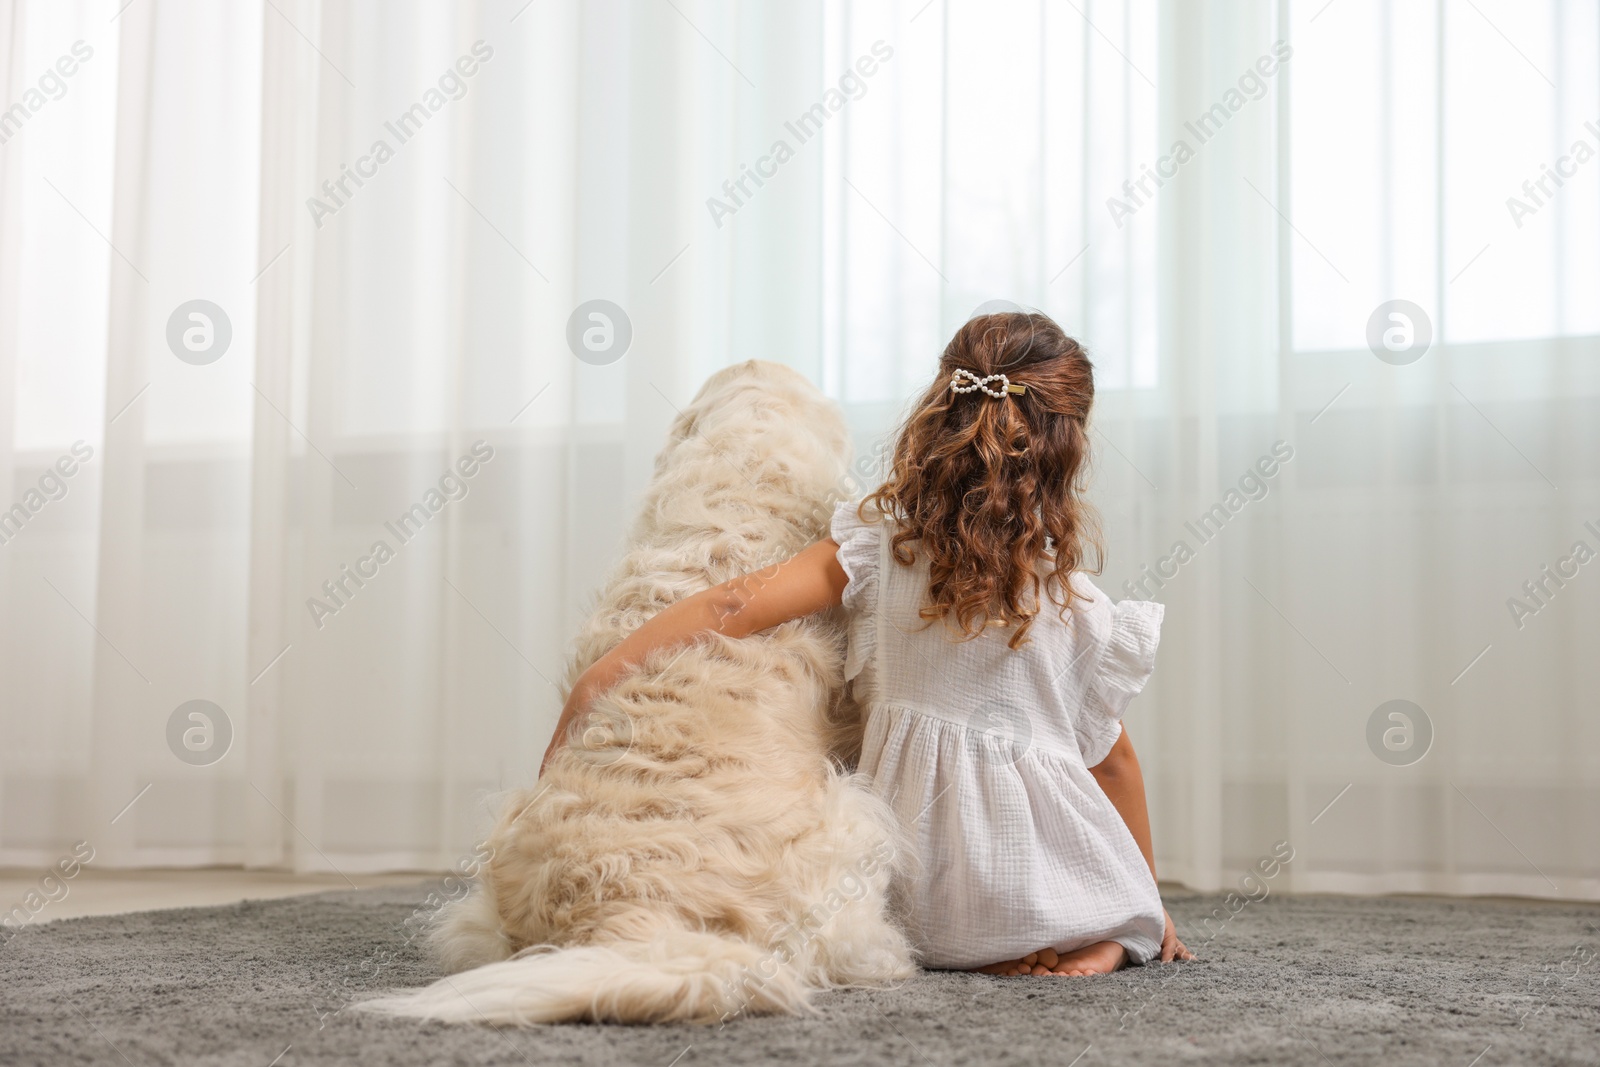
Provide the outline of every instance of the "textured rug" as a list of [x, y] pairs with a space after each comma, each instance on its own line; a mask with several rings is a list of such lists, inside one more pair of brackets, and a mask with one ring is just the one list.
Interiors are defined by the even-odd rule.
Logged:
[[392, 1021], [343, 1010], [352, 998], [368, 990], [421, 984], [435, 975], [410, 933], [427, 885], [54, 922], [25, 929], [0, 948], [0, 1065], [189, 1064], [295, 1067], [304, 1064], [626, 1064], [647, 1067], [696, 1067], [701, 1064], [1064, 1064], [1444, 1064], [1459, 1067], [1600, 1062], [1600, 907], [1501, 900], [1272, 896], [1230, 915], [1218, 898], [1169, 894], [1169, 909], [1202, 958], [1193, 964], [1143, 967], [1100, 979], [996, 978], [931, 971], [893, 990], [835, 992], [818, 998], [815, 1018], [739, 1018], [719, 1028], [565, 1025], [522, 1031]]

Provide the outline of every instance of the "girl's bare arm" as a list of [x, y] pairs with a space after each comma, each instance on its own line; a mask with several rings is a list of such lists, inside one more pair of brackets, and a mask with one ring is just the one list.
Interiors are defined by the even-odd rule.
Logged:
[[661, 611], [590, 667], [579, 677], [562, 711], [540, 770], [564, 742], [570, 729], [589, 702], [608, 689], [655, 650], [685, 645], [709, 631], [740, 638], [840, 604], [847, 576], [837, 560], [838, 544], [826, 538], [776, 566], [737, 578], [700, 592]]
[[[1154, 880], [1156, 874], [1144, 783], [1138, 758], [1125, 726], [1119, 738], [1103, 761], [1089, 769], [1123, 819], [1145, 859]], [[1164, 932], [1161, 949], [1161, 962], [1192, 959], [1193, 955], [1178, 938], [1170, 915], [1164, 914]]]

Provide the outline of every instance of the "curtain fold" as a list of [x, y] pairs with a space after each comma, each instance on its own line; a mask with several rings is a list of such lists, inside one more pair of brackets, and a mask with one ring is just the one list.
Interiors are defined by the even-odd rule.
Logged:
[[748, 4], [717, 0], [469, 3], [0, 1], [0, 509], [0, 725], [0, 865], [42, 865], [85, 838], [105, 866], [236, 864], [334, 872], [445, 868], [473, 847], [495, 791], [530, 782], [555, 719], [567, 640], [616, 553], [666, 427], [711, 371], [749, 357], [795, 365], [843, 403], [862, 457], [881, 449], [951, 333], [983, 302], [1002, 299], [1047, 311], [1091, 349], [1098, 371], [1094, 497], [1107, 533], [1102, 589], [1168, 604], [1158, 674], [1127, 717], [1146, 770], [1162, 876], [1207, 890], [1225, 888], [1287, 840], [1290, 888], [1600, 898], [1600, 720], [1594, 706], [1600, 589], [1600, 339], [1590, 282], [1600, 282], [1600, 168], [1574, 146], [1600, 140], [1600, 23], [1574, 6], [1138, 0]]

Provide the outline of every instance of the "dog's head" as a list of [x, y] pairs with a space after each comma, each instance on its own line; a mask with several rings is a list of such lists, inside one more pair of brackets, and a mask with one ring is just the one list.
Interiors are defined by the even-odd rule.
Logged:
[[749, 360], [723, 368], [712, 375], [674, 421], [655, 466], [658, 473], [671, 465], [676, 448], [691, 437], [701, 437], [720, 452], [733, 457], [747, 457], [761, 452], [842, 469], [848, 463], [851, 451], [850, 435], [838, 405], [820, 392], [805, 376], [785, 365], [761, 360]]

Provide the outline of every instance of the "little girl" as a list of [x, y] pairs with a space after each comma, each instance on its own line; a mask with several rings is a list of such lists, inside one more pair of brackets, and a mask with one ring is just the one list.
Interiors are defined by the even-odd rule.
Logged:
[[591, 667], [575, 686], [551, 744], [552, 752], [588, 701], [655, 649], [687, 643], [709, 630], [740, 637], [843, 603], [850, 620], [846, 678], [867, 718], [860, 766], [912, 836], [920, 862], [914, 884], [899, 887], [909, 912], [909, 931], [925, 966], [1000, 974], [1097, 975], [1134, 963], [1191, 958], [1159, 901], [1141, 769], [1120, 717], [1152, 673], [1163, 607], [1151, 602], [1113, 603], [1083, 575], [1088, 550], [1099, 554], [1089, 507], [1083, 499], [1093, 368], [1082, 348], [1042, 314], [1012, 312], [977, 316], [960, 329], [944, 351], [938, 374], [899, 434], [888, 480], [859, 505], [841, 504], [833, 516], [831, 535], [764, 575], [752, 595], [742, 577], [667, 607]]

